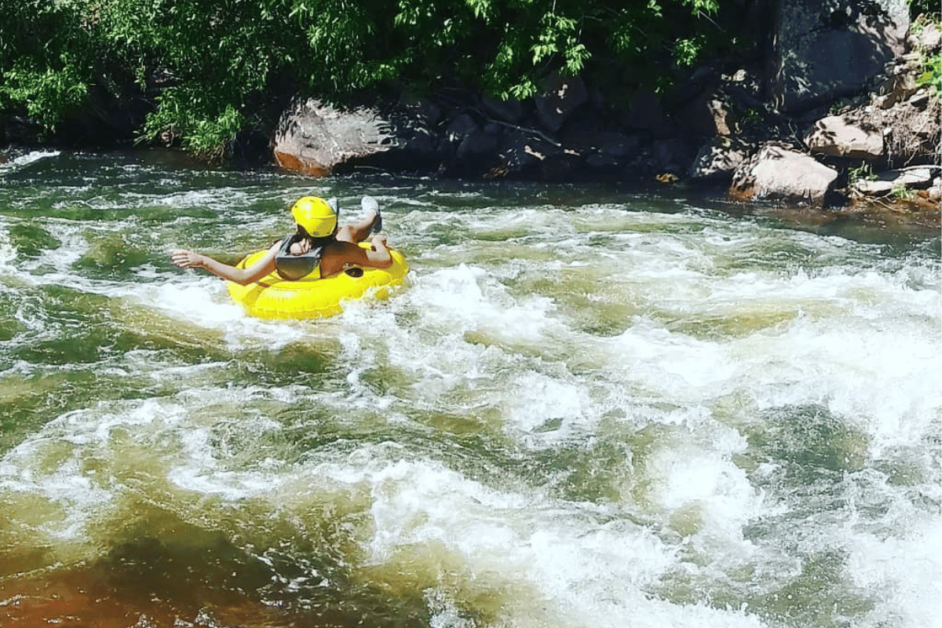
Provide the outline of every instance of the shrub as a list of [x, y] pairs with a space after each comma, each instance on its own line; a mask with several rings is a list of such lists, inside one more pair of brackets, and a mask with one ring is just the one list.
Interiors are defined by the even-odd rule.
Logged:
[[0, 113], [24, 113], [50, 128], [87, 103], [92, 88], [136, 83], [138, 91], [152, 98], [153, 110], [140, 130], [143, 141], [173, 135], [189, 150], [207, 157], [225, 157], [241, 128], [263, 124], [286, 92], [299, 91], [339, 100], [356, 91], [394, 81], [421, 87], [439, 87], [454, 82], [473, 85], [498, 98], [526, 98], [536, 93], [544, 77], [554, 70], [564, 74], [593, 73], [625, 92], [625, 83], [664, 86], [674, 70], [692, 65], [704, 54], [727, 46], [730, 38], [709, 18], [719, 10], [719, 0], [650, 0], [627, 3], [587, 0], [0, 0]]

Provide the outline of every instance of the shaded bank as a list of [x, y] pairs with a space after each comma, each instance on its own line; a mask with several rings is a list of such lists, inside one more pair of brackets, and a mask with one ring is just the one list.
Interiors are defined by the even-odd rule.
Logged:
[[[854, 3], [801, 8], [783, 1], [769, 26], [773, 53], [766, 57], [732, 57], [699, 67], [668, 93], [637, 92], [625, 107], [616, 107], [587, 77], [548, 76], [539, 95], [527, 101], [498, 102], [471, 89], [456, 89], [419, 98], [404, 92], [381, 104], [339, 108], [315, 99], [299, 99], [284, 113], [274, 134], [273, 149], [276, 162], [289, 169], [317, 176], [327, 172], [353, 172], [359, 169], [402, 170], [477, 180], [511, 179], [552, 182], [597, 180], [674, 183], [680, 181], [729, 192], [737, 198], [770, 200], [857, 212], [919, 212], [919, 220], [937, 220], [942, 184], [940, 165], [940, 97], [924, 80], [924, 61], [941, 50], [937, 25], [921, 17], [911, 29], [904, 5], [894, 1], [862, 13]], [[886, 182], [883, 188], [865, 184], [876, 177]]]
[[[824, 3], [782, 0], [772, 3], [727, 3], [716, 28], [729, 28], [735, 8], [740, 6], [739, 28], [750, 30], [756, 42], [686, 69], [665, 66], [664, 85], [614, 82], [595, 67], [574, 75], [546, 68], [532, 97], [499, 101], [472, 82], [455, 80], [423, 92], [406, 81], [383, 83], [384, 87], [333, 103], [290, 87], [290, 80], [269, 94], [267, 107], [281, 112], [275, 123], [244, 128], [231, 142], [232, 163], [272, 164], [310, 176], [370, 171], [382, 171], [466, 180], [603, 181], [640, 185], [685, 183], [730, 193], [736, 198], [761, 199], [847, 211], [918, 213], [920, 222], [937, 216], [942, 187], [939, 167], [940, 102], [932, 79], [925, 79], [925, 60], [939, 57], [940, 35], [935, 21], [923, 17], [911, 23], [906, 2], [887, 0], [864, 5], [846, 0]], [[132, 120], [142, 115], [135, 107], [114, 111], [92, 106], [99, 119]], [[28, 138], [29, 120], [6, 118], [6, 138]], [[171, 124], [156, 137], [168, 146], [179, 146], [181, 129]], [[106, 135], [80, 124], [86, 135], [72, 140], [83, 147]], [[170, 93], [174, 83], [154, 81], [155, 99]], [[626, 77], [643, 69], [626, 66], [620, 70]]]

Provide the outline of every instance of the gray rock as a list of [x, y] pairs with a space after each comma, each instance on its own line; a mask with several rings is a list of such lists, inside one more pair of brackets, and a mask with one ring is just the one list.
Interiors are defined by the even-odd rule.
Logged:
[[456, 149], [456, 157], [460, 160], [475, 158], [489, 154], [495, 151], [498, 145], [498, 140], [496, 136], [487, 132], [482, 129], [478, 129], [463, 138]]
[[857, 193], [870, 196], [881, 196], [889, 194], [895, 187], [892, 181], [888, 180], [878, 180], [880, 179], [868, 180], [860, 180], [854, 183], [853, 188]]
[[687, 124], [694, 132], [707, 137], [718, 135], [727, 136], [732, 134], [734, 126], [732, 119], [731, 108], [723, 94], [715, 90], [707, 90], [698, 95], [683, 111], [683, 118]]
[[496, 125], [488, 125], [491, 131], [482, 128], [471, 114], [461, 113], [456, 116], [449, 122], [444, 131], [445, 147], [451, 147], [451, 157], [446, 160], [460, 172], [468, 169], [475, 170], [482, 158], [496, 152], [498, 144], [497, 136], [493, 131], [497, 131]]
[[713, 181], [731, 180], [734, 172], [743, 161], [755, 152], [757, 148], [755, 144], [738, 138], [720, 137], [714, 137], [701, 148], [690, 168], [688, 175], [692, 180], [704, 182]]
[[585, 154], [597, 154], [609, 158], [619, 159], [633, 154], [637, 152], [640, 142], [638, 137], [614, 131], [608, 131], [589, 128], [576, 128], [562, 135], [561, 140], [564, 145]]
[[915, 167], [900, 171], [896, 171], [897, 175], [894, 181], [899, 185], [904, 185], [910, 188], [924, 189], [930, 187], [932, 183], [934, 171], [938, 170], [937, 168], [927, 167]]
[[496, 119], [515, 124], [519, 122], [524, 116], [524, 109], [522, 103], [516, 100], [511, 100], [503, 101], [488, 97], [481, 98], [481, 105], [486, 113]]
[[665, 115], [663, 104], [658, 96], [650, 92], [640, 91], [633, 98], [628, 113], [626, 122], [629, 127], [650, 133], [655, 138], [671, 137], [673, 130]]
[[926, 22], [918, 39], [918, 45], [928, 53], [932, 53], [942, 48], [942, 33], [936, 25], [932, 21]]
[[852, 189], [861, 194], [875, 196], [886, 195], [897, 189], [926, 189], [932, 185], [934, 172], [939, 169], [927, 166], [885, 171], [876, 175], [873, 179], [856, 181]]
[[399, 110], [404, 114], [416, 120], [420, 123], [427, 126], [434, 126], [440, 119], [442, 115], [442, 110], [440, 106], [430, 100], [412, 95], [408, 93], [404, 93], [400, 96], [399, 103]]
[[936, 178], [929, 189], [927, 195], [928, 198], [933, 201], [939, 201], [942, 197], [942, 179]]
[[655, 162], [655, 167], [663, 171], [669, 171], [675, 173], [683, 172], [688, 170], [691, 163], [694, 158], [693, 152], [681, 139], [658, 139], [653, 142], [651, 148], [653, 158]]
[[886, 72], [888, 64], [906, 52], [906, 36], [909, 26], [909, 8], [906, 0], [872, 0], [866, 3], [855, 0], [780, 0], [777, 5], [774, 30], [774, 50], [770, 86], [777, 108], [786, 111], [800, 111], [830, 102], [870, 86]]
[[884, 155], [883, 133], [877, 129], [867, 128], [851, 122], [840, 116], [829, 116], [816, 122], [813, 129], [805, 138], [805, 144], [814, 152], [831, 156], [875, 161]]
[[503, 176], [542, 170], [545, 164], [564, 153], [562, 148], [530, 133], [520, 130], [509, 133], [504, 136], [499, 149], [499, 169]]
[[818, 162], [814, 158], [779, 145], [766, 144], [753, 157], [743, 162], [734, 173], [730, 193], [738, 198], [780, 200], [790, 202], [805, 202], [812, 205], [823, 206], [827, 195], [831, 191], [838, 176], [836, 171]]
[[445, 128], [444, 136], [445, 140], [453, 144], [460, 144], [463, 139], [469, 135], [479, 130], [478, 124], [470, 114], [463, 113], [456, 116], [450, 120]]
[[352, 163], [390, 150], [396, 145], [394, 137], [388, 133], [389, 122], [381, 118], [378, 111], [365, 108], [342, 112], [313, 99], [295, 103], [283, 114], [274, 136], [274, 155], [277, 162], [285, 168], [315, 175], [328, 174], [340, 165]]
[[591, 168], [600, 169], [610, 169], [620, 165], [622, 160], [612, 155], [603, 153], [590, 153], [585, 159], [585, 164]]

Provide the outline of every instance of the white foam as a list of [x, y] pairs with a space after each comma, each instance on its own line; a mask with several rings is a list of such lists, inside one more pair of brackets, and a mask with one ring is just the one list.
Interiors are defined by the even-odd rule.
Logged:
[[[29, 509], [45, 508], [50, 514], [37, 530], [61, 540], [80, 540], [87, 532], [87, 525], [113, 506], [115, 494], [114, 479], [106, 469], [117, 459], [110, 450], [115, 432], [159, 421], [175, 422], [180, 416], [180, 408], [165, 407], [153, 400], [146, 400], [138, 406], [132, 406], [128, 412], [110, 413], [105, 403], [99, 408], [69, 412], [45, 425], [39, 433], [32, 435], [0, 458], [0, 490], [30, 497]], [[36, 503], [37, 496], [48, 504], [44, 507]], [[103, 468], [102, 474], [93, 469], [99, 466]]]
[[[63, 415], [28, 434], [0, 460], [0, 496], [27, 543], [42, 548], [48, 537], [81, 538], [102, 521], [123, 519], [141, 494], [212, 529], [231, 530], [233, 512], [247, 521], [239, 536], [249, 544], [282, 543], [264, 535], [327, 528], [356, 548], [330, 547], [346, 575], [378, 590], [424, 595], [433, 626], [584, 627], [763, 627], [758, 610], [709, 600], [762, 598], [802, 579], [803, 561], [832, 549], [848, 560], [840, 584], [873, 605], [849, 620], [865, 628], [931, 625], [939, 582], [938, 465], [934, 450], [942, 404], [938, 271], [933, 262], [895, 259], [843, 239], [769, 229], [757, 221], [627, 211], [628, 204], [503, 208], [470, 192], [446, 193], [432, 188], [421, 198], [396, 199], [404, 208], [389, 225], [409, 250], [413, 284], [383, 304], [356, 303], [328, 322], [273, 322], [251, 319], [227, 298], [224, 282], [205, 274], [143, 265], [129, 282], [93, 279], [77, 265], [94, 237], [141, 230], [134, 217], [111, 222], [50, 220], [44, 223], [62, 242], [60, 249], [23, 261], [5, 236], [11, 219], [0, 219], [0, 290], [57, 283], [122, 301], [110, 320], [146, 336], [143, 316], [160, 331], [159, 350], [146, 343], [92, 365], [52, 365], [10, 359], [5, 377], [88, 370], [153, 399], [101, 400]], [[826, 486], [791, 486], [794, 462], [761, 450], [769, 411], [816, 406], [865, 444], [847, 469], [807, 467], [809, 475], [840, 479]], [[166, 233], [221, 226], [214, 216], [186, 217], [188, 206], [245, 219], [246, 240], [285, 222], [284, 214], [261, 216], [244, 208], [258, 196], [221, 187], [162, 195], [101, 196], [86, 203], [96, 208], [163, 206], [185, 210], [155, 230], [154, 247], [173, 239]], [[307, 350], [312, 341], [330, 346], [327, 368], [293, 374], [283, 348]], [[59, 337], [59, 326], [21, 305], [17, 316], [32, 341]], [[886, 479], [895, 455], [912, 466], [910, 484]], [[597, 304], [613, 306], [600, 332], [575, 323], [593, 318]], [[302, 593], [318, 574], [306, 572], [288, 585]], [[221, 352], [193, 358], [194, 347], [220, 344]], [[291, 568], [305, 569], [305, 554]]]
[[690, 440], [675, 441], [660, 448], [645, 465], [645, 474], [651, 478], [652, 485], [647, 498], [664, 509], [667, 518], [680, 514], [694, 517], [691, 530], [684, 530], [684, 534], [692, 534], [695, 547], [712, 555], [723, 556], [722, 560], [745, 560], [753, 554], [754, 546], [743, 538], [743, 529], [749, 522], [765, 513], [762, 496], [752, 484], [745, 470], [733, 462], [732, 455], [746, 449], [745, 439], [737, 432], [712, 421], [706, 428], [691, 434]]
[[32, 164], [45, 159], [49, 159], [57, 156], [61, 153], [58, 151], [32, 151], [28, 153], [17, 157], [4, 163], [0, 163], [0, 176], [12, 171], [22, 170]]
[[851, 532], [848, 536], [851, 554], [847, 568], [854, 582], [865, 591], [881, 591], [875, 610], [858, 624], [863, 628], [877, 628], [885, 625], [932, 627], [942, 626], [942, 616], [939, 612], [942, 598], [942, 531], [937, 514], [921, 513], [907, 517], [906, 529], [902, 534], [891, 536]]
[[[461, 571], [450, 576], [465, 596], [475, 597], [474, 589], [503, 592], [493, 602], [500, 610], [502, 623], [517, 626], [540, 626], [548, 622], [561, 627], [642, 625], [719, 626], [760, 626], [759, 622], [738, 609], [724, 611], [701, 606], [677, 606], [648, 596], [647, 589], [676, 562], [675, 552], [645, 528], [588, 504], [559, 502], [538, 491], [523, 493], [486, 487], [433, 462], [382, 462], [373, 455], [369, 464], [357, 473], [348, 465], [321, 464], [309, 472], [314, 477], [330, 477], [334, 482], [371, 486], [373, 534], [368, 544], [370, 564], [383, 567], [382, 573], [397, 574], [403, 569], [423, 569], [413, 561], [426, 555], [431, 567], [443, 560]], [[435, 607], [448, 592], [437, 590]], [[460, 559], [457, 563], [445, 557], [450, 554]], [[397, 566], [399, 560], [409, 561], [409, 565]], [[449, 606], [438, 612], [448, 614]]]

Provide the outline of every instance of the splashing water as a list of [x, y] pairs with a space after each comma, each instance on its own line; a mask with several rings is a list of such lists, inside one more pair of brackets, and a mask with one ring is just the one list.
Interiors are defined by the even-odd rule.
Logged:
[[[694, 196], [627, 194], [597, 187], [463, 184], [357, 176], [313, 181], [285, 175], [172, 168], [148, 153], [102, 156], [32, 152], [0, 168], [0, 626], [32, 626], [42, 622], [170, 626], [664, 627], [941, 627], [940, 424], [942, 416], [939, 237], [935, 235], [858, 239], [854, 234], [797, 228], [762, 212], [739, 217]], [[217, 278], [169, 265], [169, 251], [186, 246], [232, 262], [290, 230], [287, 206], [301, 194], [336, 196], [354, 217], [363, 193], [380, 200], [391, 245], [405, 252], [412, 269], [407, 286], [386, 303], [354, 302], [336, 319], [272, 323], [246, 317]]]

